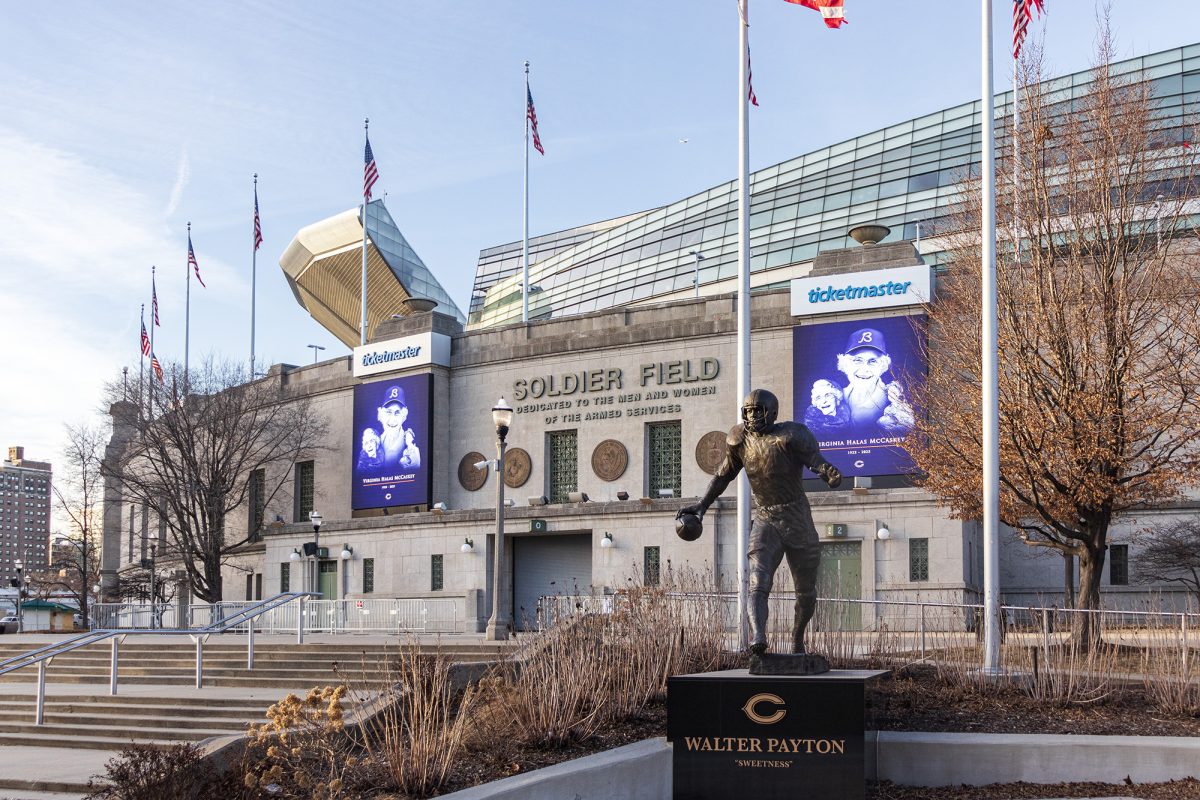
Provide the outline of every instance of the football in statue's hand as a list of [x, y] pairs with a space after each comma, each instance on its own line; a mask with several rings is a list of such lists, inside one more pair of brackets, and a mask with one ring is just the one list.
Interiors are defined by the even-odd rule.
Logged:
[[702, 535], [703, 529], [703, 523], [699, 516], [688, 513], [680, 515], [676, 520], [676, 532], [679, 537], [686, 541], [695, 541]]

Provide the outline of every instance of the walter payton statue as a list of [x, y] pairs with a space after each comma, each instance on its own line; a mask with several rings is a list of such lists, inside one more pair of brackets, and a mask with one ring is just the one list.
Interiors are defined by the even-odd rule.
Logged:
[[802, 482], [802, 469], [808, 467], [834, 489], [841, 483], [841, 472], [823, 458], [813, 433], [803, 424], [791, 421], [777, 422], [779, 403], [773, 392], [756, 388], [744, 400], [741, 411], [743, 422], [731, 429], [727, 437], [727, 455], [698, 504], [680, 509], [676, 519], [686, 523], [690, 514], [700, 519], [744, 467], [755, 499], [749, 545], [750, 616], [751, 654], [760, 657], [767, 649], [768, 600], [777, 568], [786, 556], [796, 592], [792, 653], [805, 653], [805, 632], [816, 608], [816, 584], [821, 547]]

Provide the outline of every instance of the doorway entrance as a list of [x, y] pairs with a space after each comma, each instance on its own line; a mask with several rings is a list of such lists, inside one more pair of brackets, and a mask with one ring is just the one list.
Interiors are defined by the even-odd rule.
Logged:
[[318, 562], [318, 586], [317, 590], [321, 595], [321, 599], [326, 600], [338, 599], [337, 583], [338, 573], [338, 562], [334, 560], [323, 560]]
[[516, 630], [534, 630], [538, 627], [537, 611], [539, 598], [546, 596], [590, 596], [592, 592], [592, 538], [590, 533], [578, 534], [530, 536], [513, 537], [513, 621]]
[[[818, 597], [858, 600], [862, 597], [861, 541], [834, 541], [822, 543], [822, 552], [817, 584]], [[818, 606], [818, 625], [821, 630], [860, 630], [862, 626], [861, 603], [848, 603], [826, 602]]]

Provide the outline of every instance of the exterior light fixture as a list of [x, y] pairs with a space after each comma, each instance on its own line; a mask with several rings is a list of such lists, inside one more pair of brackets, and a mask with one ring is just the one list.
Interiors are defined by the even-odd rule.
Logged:
[[656, 492], [660, 498], [667, 498], [674, 497], [674, 488], [661, 488]]
[[576, 491], [568, 493], [568, 501], [572, 503], [580, 503], [589, 501], [589, 496], [584, 492]]
[[[506, 563], [504, 528], [504, 516], [506, 505], [504, 494], [505, 483], [503, 479], [505, 462], [506, 438], [513, 420], [514, 412], [502, 395], [491, 410], [492, 420], [495, 426], [497, 437], [496, 445], [497, 453], [495, 468], [497, 473], [496, 522], [493, 575], [491, 598], [492, 612], [485, 629], [485, 641], [506, 641], [509, 636], [512, 596], [504, 592]], [[468, 538], [463, 547], [472, 546]]]
[[300, 553], [298, 548], [294, 548], [292, 552], [289, 555], [289, 559], [292, 561], [299, 561], [302, 557]]
[[341, 560], [347, 561], [353, 559], [353, 548], [348, 544], [344, 544], [343, 550], [341, 551], [340, 556]]
[[629, 499], [629, 493], [626, 491], [618, 491], [616, 495], [618, 500], [625, 501]]
[[432, 510], [438, 513], [443, 513], [448, 510], [448, 505], [444, 502], [438, 502], [433, 505]]
[[601, 540], [599, 544], [600, 547], [606, 549], [611, 548], [614, 544], [612, 535], [608, 532], [606, 532]]
[[535, 496], [528, 497], [528, 504], [531, 506], [545, 506], [548, 502], [548, 498], [543, 495]]
[[469, 538], [465, 538], [463, 543], [460, 547], [460, 552], [465, 553], [471, 553], [474, 549], [473, 544], [473, 540]]
[[876, 535], [879, 540], [887, 540], [891, 534], [886, 522], [877, 520], [876, 523]]

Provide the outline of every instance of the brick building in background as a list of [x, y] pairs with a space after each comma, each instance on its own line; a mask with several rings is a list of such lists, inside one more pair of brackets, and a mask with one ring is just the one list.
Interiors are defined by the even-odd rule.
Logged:
[[24, 457], [24, 447], [10, 445], [6, 461], [0, 462], [0, 577], [3, 587], [8, 588], [10, 580], [17, 576], [15, 562], [21, 559], [25, 576], [47, 571], [49, 564], [49, 544], [51, 509], [52, 468], [50, 463], [30, 460]]

